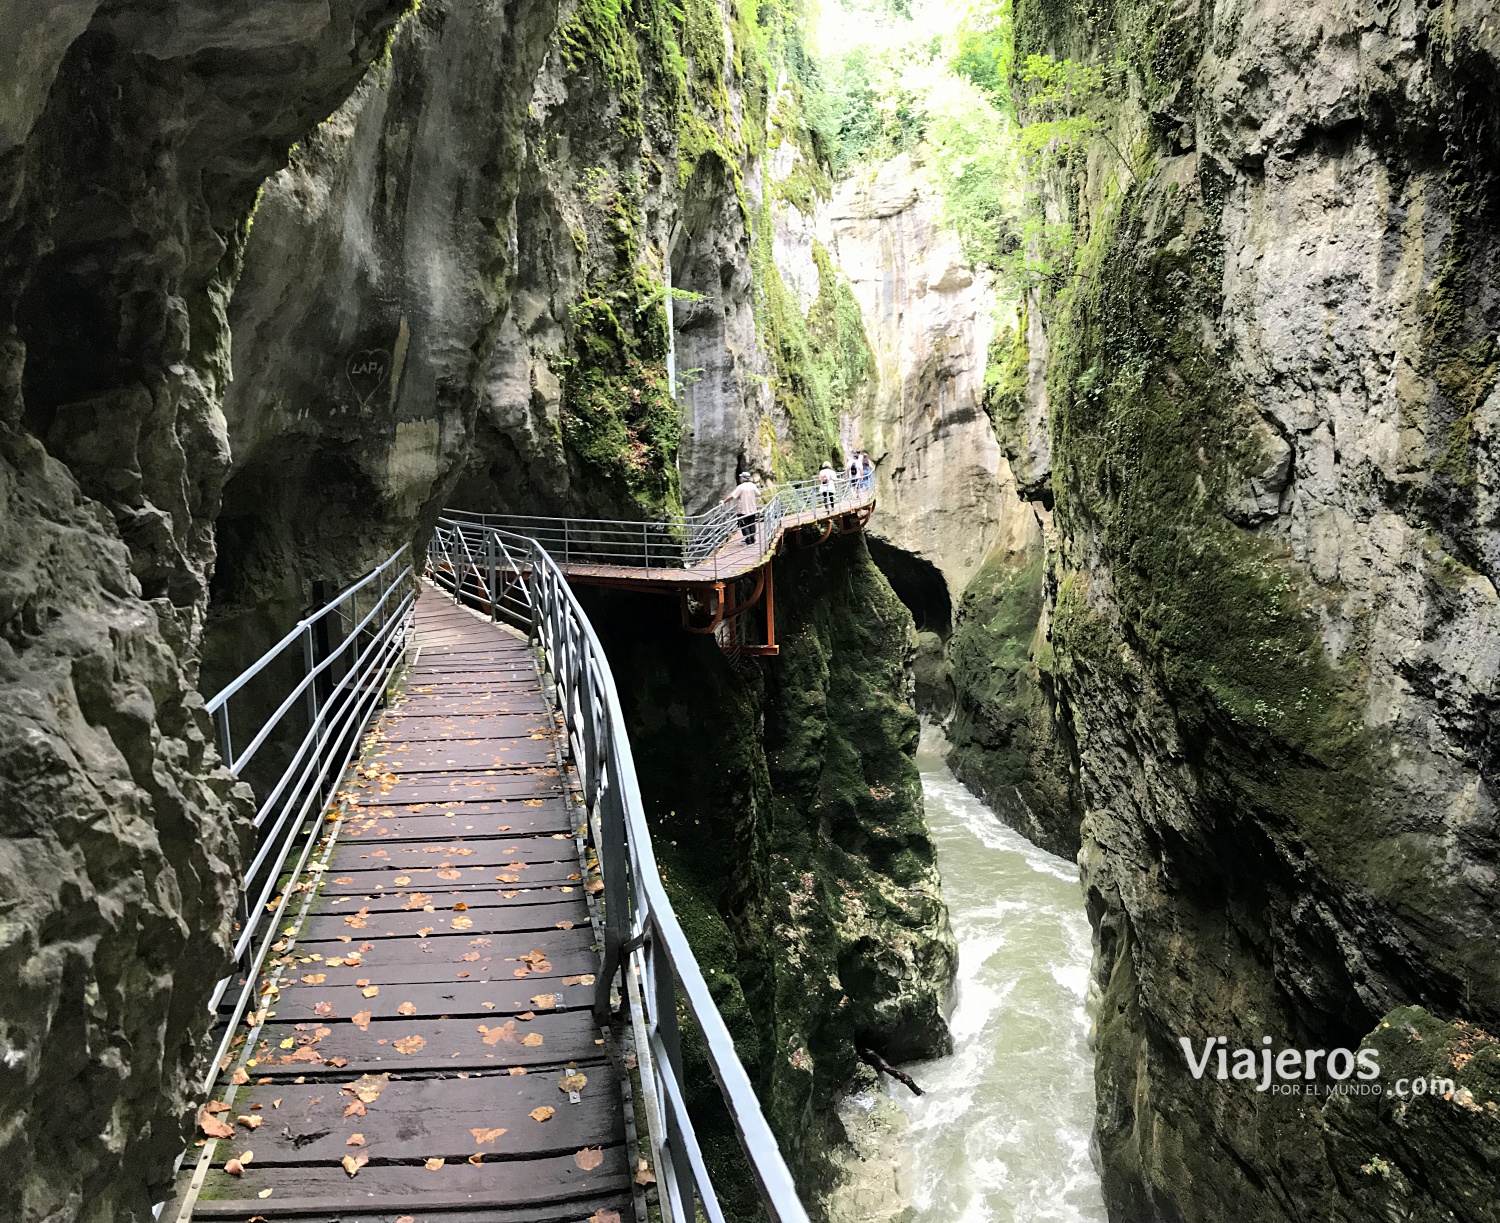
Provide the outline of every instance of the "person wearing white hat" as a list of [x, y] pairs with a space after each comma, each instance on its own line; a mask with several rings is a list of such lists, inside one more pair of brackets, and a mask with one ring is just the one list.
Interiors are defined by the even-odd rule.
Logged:
[[749, 472], [740, 472], [738, 485], [724, 498], [722, 502], [733, 502], [739, 513], [739, 523], [744, 543], [748, 545], [755, 545], [759, 515], [760, 492]]
[[830, 462], [825, 460], [822, 464], [818, 474], [818, 478], [821, 501], [826, 511], [831, 513], [834, 509], [835, 497], [836, 475]]

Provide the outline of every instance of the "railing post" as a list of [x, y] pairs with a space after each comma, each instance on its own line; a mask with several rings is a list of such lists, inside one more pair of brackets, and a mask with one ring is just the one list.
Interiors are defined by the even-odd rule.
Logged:
[[[305, 675], [311, 676], [316, 663], [313, 627], [310, 623], [305, 629], [302, 640]], [[317, 725], [320, 705], [318, 692], [319, 682], [314, 680], [308, 684], [306, 696], [310, 730]]]
[[228, 703], [227, 698], [217, 711], [216, 717], [218, 729], [220, 753], [226, 767], [233, 773], [234, 764]]
[[594, 1015], [599, 1025], [607, 1024], [610, 1012], [610, 987], [622, 967], [621, 948], [628, 936], [629, 920], [627, 887], [626, 826], [620, 780], [615, 770], [615, 755], [609, 748], [614, 732], [613, 726], [605, 726], [600, 753], [610, 761], [608, 785], [603, 789], [600, 810], [601, 841], [599, 860], [604, 885], [605, 935], [602, 967], [595, 986]]
[[497, 570], [496, 559], [495, 535], [486, 529], [486, 549], [488, 569], [488, 590], [490, 609], [490, 619], [493, 624], [498, 618], [497, 606], [496, 579]]
[[[676, 1006], [676, 985], [673, 967], [662, 943], [653, 930], [651, 953], [655, 992], [656, 1025], [667, 1065], [661, 1069], [679, 1086], [681, 1096], [686, 1096]], [[665, 1107], [667, 1138], [676, 1187], [687, 1220], [696, 1218], [692, 1171], [676, 1110], [669, 1098]]]

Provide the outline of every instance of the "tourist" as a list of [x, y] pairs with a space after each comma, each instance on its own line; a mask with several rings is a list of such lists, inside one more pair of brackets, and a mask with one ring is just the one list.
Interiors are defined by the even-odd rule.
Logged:
[[818, 474], [818, 480], [822, 504], [827, 512], [833, 512], [835, 501], [835, 489], [837, 477], [829, 461], [823, 461]]
[[739, 514], [739, 523], [744, 544], [754, 545], [756, 541], [760, 492], [749, 472], [740, 472], [738, 485], [724, 498], [722, 502], [733, 502]]
[[851, 449], [847, 466], [847, 473], [851, 489], [857, 486], [861, 473], [862, 467], [860, 457], [860, 451]]
[[869, 490], [872, 486], [873, 482], [874, 464], [867, 452], [861, 450], [858, 455], [860, 469], [859, 474], [859, 488], [863, 491]]

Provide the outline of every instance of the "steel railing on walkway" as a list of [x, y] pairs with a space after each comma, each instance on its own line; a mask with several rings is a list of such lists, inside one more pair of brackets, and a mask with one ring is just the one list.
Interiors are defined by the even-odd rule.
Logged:
[[[495, 528], [534, 540], [561, 566], [593, 565], [637, 569], [700, 570], [707, 581], [721, 577], [720, 568], [742, 570], [740, 514], [731, 505], [722, 503], [704, 514], [679, 516], [660, 522], [539, 517], [444, 511], [450, 521]], [[858, 510], [874, 502], [873, 478], [857, 481], [841, 476], [829, 487], [812, 480], [780, 484], [762, 490], [757, 536], [762, 550], [767, 550], [786, 522]]]
[[604, 960], [596, 981], [595, 1014], [603, 1024], [612, 1010], [612, 989], [623, 975], [622, 1001], [630, 1013], [664, 1223], [695, 1223], [698, 1202], [709, 1223], [722, 1223], [723, 1214], [687, 1108], [677, 1008], [679, 991], [701, 1032], [710, 1064], [756, 1178], [767, 1213], [775, 1223], [805, 1223], [807, 1218], [789, 1171], [658, 874], [617, 691], [602, 646], [547, 546], [496, 526], [450, 518], [440, 520], [428, 547], [428, 574], [459, 599], [491, 616], [523, 624], [543, 649], [566, 726], [566, 742], [580, 778], [603, 882]]
[[[301, 847], [290, 876], [299, 876], [317, 844], [330, 799], [346, 768], [358, 753], [363, 735], [409, 642], [416, 593], [409, 545], [404, 545], [378, 567], [299, 622], [283, 638], [205, 704], [217, 725], [220, 757], [237, 778], [270, 742], [291, 753], [288, 763], [259, 801], [254, 819], [255, 847], [243, 881], [238, 931], [233, 951], [235, 971], [216, 986], [209, 1008], [216, 1011], [237, 979], [243, 982], [202, 1086], [207, 1093], [220, 1069], [220, 1063], [254, 992], [257, 967], [273, 942], [293, 893], [289, 887], [273, 901], [295, 851]], [[236, 729], [244, 729], [233, 713], [238, 696], [244, 719], [275, 701], [271, 712], [251, 731], [243, 749], [236, 747]], [[301, 677], [282, 695], [285, 671], [301, 662]], [[304, 717], [306, 730], [294, 741]]]

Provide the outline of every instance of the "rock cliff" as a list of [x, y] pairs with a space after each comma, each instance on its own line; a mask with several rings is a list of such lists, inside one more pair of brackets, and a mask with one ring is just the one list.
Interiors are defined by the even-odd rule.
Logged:
[[0, 1167], [0, 1215], [13, 1220], [146, 1220], [180, 1150], [212, 985], [224, 970], [240, 863], [245, 794], [219, 768], [196, 684], [196, 650], [214, 555], [212, 526], [230, 456], [220, 401], [230, 373], [225, 307], [257, 188], [298, 138], [339, 104], [380, 51], [403, 6], [394, 0], [252, 0], [239, 4], [75, 1], [0, 5], [0, 481], [0, 709]]
[[[1001, 356], [1007, 399], [996, 426], [1024, 485], [1047, 478], [1056, 515], [1039, 590], [1037, 671], [1078, 773], [1084, 881], [1096, 934], [1098, 1138], [1111, 1217], [1124, 1220], [1495, 1218], [1478, 1184], [1493, 1175], [1499, 1108], [1491, 1066], [1475, 1058], [1500, 1020], [1493, 716], [1500, 649], [1495, 517], [1497, 183], [1497, 21], [1489, 5], [1124, 4], [1088, 9], [1051, 0], [1027, 0], [1016, 8], [1017, 53], [1094, 66], [1074, 95], [1075, 115], [1101, 135], [1042, 153], [1039, 208], [1069, 235], [1071, 273], [1039, 280], [1024, 327]], [[1261, 1095], [1245, 1082], [1191, 1077], [1179, 1042], [1223, 1036], [1229, 1046], [1380, 1049], [1383, 1097]], [[1414, 1067], [1458, 1081], [1452, 1096], [1398, 1099], [1394, 1080]], [[1035, 83], [1021, 90], [1023, 119], [1043, 120]]]

